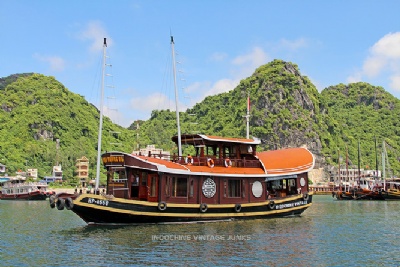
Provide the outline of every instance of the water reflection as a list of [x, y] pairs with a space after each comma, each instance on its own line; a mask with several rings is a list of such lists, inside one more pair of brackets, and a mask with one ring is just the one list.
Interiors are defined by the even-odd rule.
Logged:
[[302, 217], [262, 220], [239, 221], [196, 224], [149, 225], [114, 227], [88, 226], [70, 211], [60, 211], [48, 208], [48, 202], [26, 202], [0, 201], [0, 224], [2, 231], [1, 258], [4, 266], [32, 266], [32, 259], [39, 266], [49, 265], [54, 266], [124, 266], [128, 265], [151, 266], [175, 266], [179, 265], [190, 266], [241, 266], [246, 265], [281, 266], [400, 266], [400, 258], [396, 249], [400, 246], [400, 241], [396, 237], [400, 219], [399, 202], [375, 201], [337, 201], [328, 196], [316, 196], [312, 207], [305, 212]]

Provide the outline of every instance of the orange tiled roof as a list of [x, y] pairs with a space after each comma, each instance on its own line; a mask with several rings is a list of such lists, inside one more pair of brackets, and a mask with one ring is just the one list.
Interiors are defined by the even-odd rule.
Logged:
[[311, 152], [304, 148], [288, 148], [278, 150], [268, 151], [257, 153], [258, 157], [265, 167], [268, 174], [279, 173], [287, 173], [293, 172], [306, 171], [313, 167], [314, 163], [314, 158]]

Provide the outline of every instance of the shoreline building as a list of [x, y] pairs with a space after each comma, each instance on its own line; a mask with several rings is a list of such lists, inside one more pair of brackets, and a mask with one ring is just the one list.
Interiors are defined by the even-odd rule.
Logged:
[[88, 183], [89, 175], [89, 159], [84, 156], [82, 156], [82, 157], [76, 160], [76, 169], [75, 173], [77, 174], [76, 177], [79, 178], [80, 185], [83, 187], [86, 187]]

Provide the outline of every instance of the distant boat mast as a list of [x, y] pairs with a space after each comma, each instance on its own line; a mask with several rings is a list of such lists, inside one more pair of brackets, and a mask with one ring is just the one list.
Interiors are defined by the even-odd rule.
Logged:
[[173, 70], [174, 85], [175, 91], [175, 96], [176, 114], [177, 128], [178, 134], [177, 132], [178, 140], [178, 156], [180, 157], [182, 156], [181, 139], [180, 123], [178, 105], [178, 94], [176, 78], [176, 64], [175, 59], [174, 44], [174, 40], [172, 35], [171, 38], [171, 48], [172, 52]]
[[100, 117], [98, 135], [97, 159], [96, 172], [96, 174], [95, 193], [97, 193], [99, 188], [100, 176], [101, 145], [102, 139], [102, 135], [103, 115], [103, 108], [104, 88], [104, 79], [105, 75], [106, 59], [106, 46], [107, 48], [106, 38], [104, 38], [103, 49], [103, 59], [101, 87], [101, 91], [100, 108]]
[[248, 92], [247, 103], [247, 112], [246, 116], [244, 116], [246, 119], [246, 138], [249, 139], [249, 126], [250, 110], [250, 99], [249, 94]]

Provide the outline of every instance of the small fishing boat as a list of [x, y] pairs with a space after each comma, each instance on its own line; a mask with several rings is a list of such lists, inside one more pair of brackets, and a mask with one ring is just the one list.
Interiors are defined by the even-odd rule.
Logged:
[[49, 192], [47, 183], [41, 182], [25, 182], [25, 178], [13, 178], [6, 182], [2, 183], [2, 187], [0, 193], [0, 199], [5, 200], [44, 200], [49, 197], [55, 194], [54, 190]]
[[400, 180], [398, 179], [394, 179], [392, 180], [386, 180], [385, 186], [386, 188], [386, 199], [391, 200], [400, 200]]

